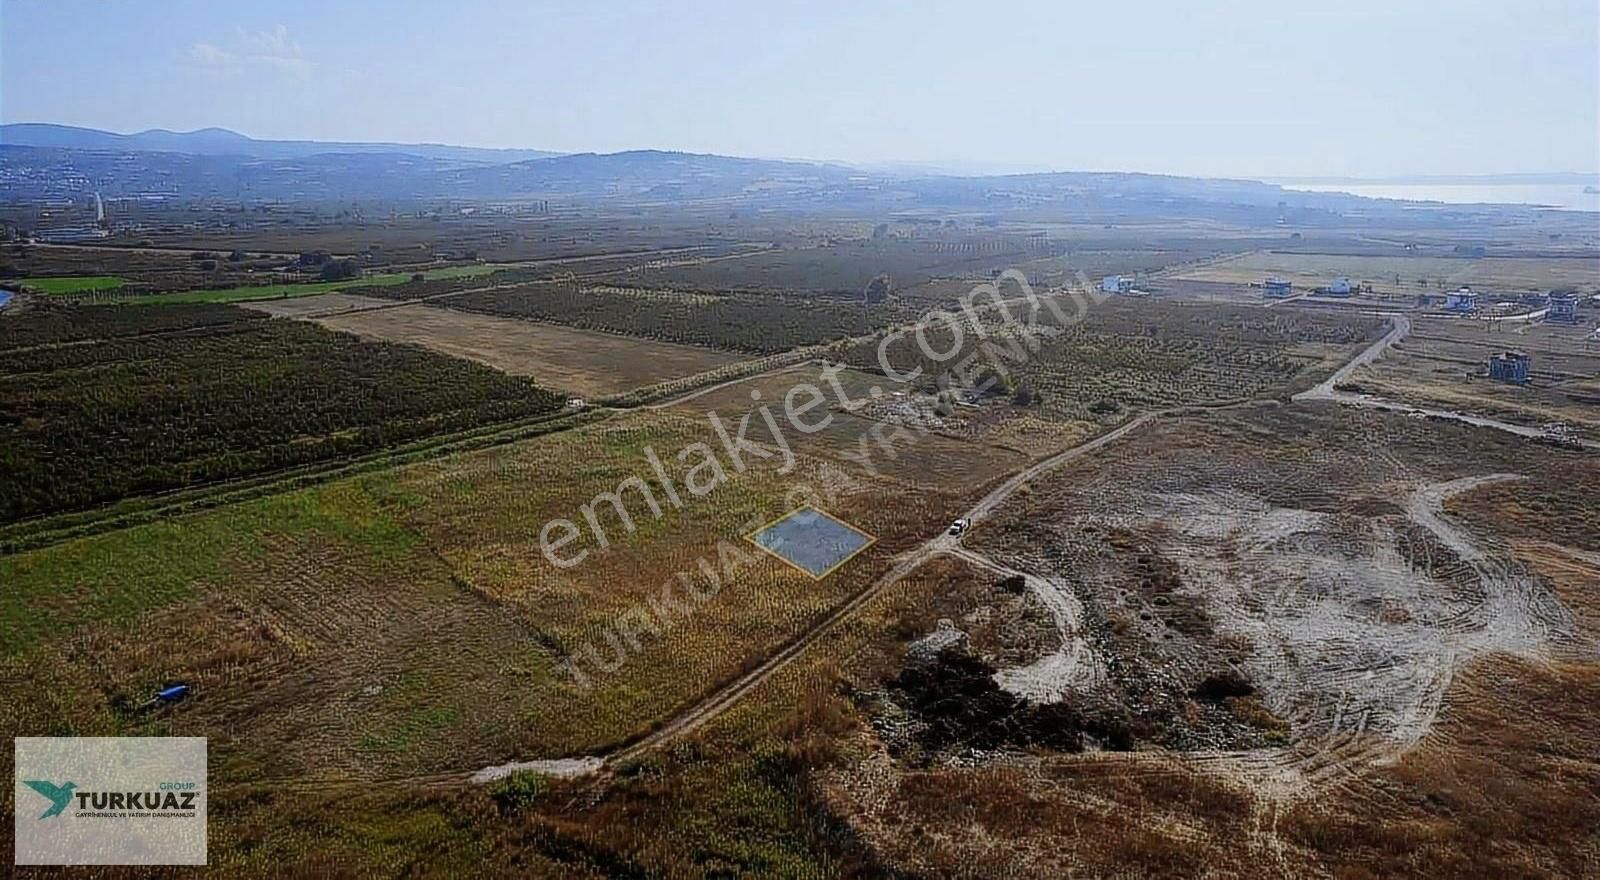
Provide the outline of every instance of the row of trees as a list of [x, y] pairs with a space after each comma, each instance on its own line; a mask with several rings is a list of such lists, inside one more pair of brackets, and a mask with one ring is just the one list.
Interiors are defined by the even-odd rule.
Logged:
[[[468, 361], [440, 356], [414, 346], [364, 341], [304, 323], [262, 320], [231, 325], [196, 334], [128, 339], [90, 346], [69, 346], [0, 356], [0, 372], [10, 376], [0, 387], [0, 522], [103, 504], [121, 498], [377, 450], [393, 444], [560, 409], [566, 397]], [[160, 312], [170, 307], [83, 309], [84, 312]]]
[[538, 320], [628, 335], [756, 353], [772, 353], [868, 333], [883, 326], [916, 320], [916, 310], [890, 301], [867, 307], [860, 302], [769, 293], [742, 292], [718, 296], [652, 297], [646, 309], [640, 297], [621, 290], [585, 288], [569, 283], [537, 283], [514, 288], [471, 293], [449, 300], [451, 307]]

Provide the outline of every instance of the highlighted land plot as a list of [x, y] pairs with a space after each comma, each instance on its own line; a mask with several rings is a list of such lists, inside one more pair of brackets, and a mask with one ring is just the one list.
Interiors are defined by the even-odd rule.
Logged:
[[803, 506], [748, 534], [746, 538], [765, 551], [816, 579], [822, 579], [876, 541], [874, 537], [811, 506]]

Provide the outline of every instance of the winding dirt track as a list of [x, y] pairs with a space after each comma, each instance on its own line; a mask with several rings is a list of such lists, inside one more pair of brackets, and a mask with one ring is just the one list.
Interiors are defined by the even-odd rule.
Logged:
[[[1531, 439], [1540, 439], [1546, 435], [1541, 429], [1458, 412], [1419, 407], [1383, 399], [1372, 395], [1337, 390], [1336, 386], [1344, 382], [1358, 369], [1375, 361], [1390, 347], [1409, 334], [1411, 327], [1410, 318], [1397, 312], [1393, 317], [1394, 325], [1390, 332], [1324, 381], [1313, 388], [1293, 396], [1293, 401], [1333, 401], [1342, 404], [1417, 415], [1498, 430]], [[1585, 449], [1600, 450], [1600, 441], [1574, 438], [1578, 445]], [[1520, 320], [1530, 316], [1515, 316]]]
[[1354, 371], [1375, 361], [1394, 344], [1405, 338], [1411, 330], [1411, 322], [1407, 316], [1397, 313], [1393, 315], [1393, 326], [1387, 334], [1364, 350], [1317, 386], [1293, 396], [1293, 401], [1318, 400], [1345, 400], [1361, 397], [1336, 390], [1337, 385], [1345, 382]]

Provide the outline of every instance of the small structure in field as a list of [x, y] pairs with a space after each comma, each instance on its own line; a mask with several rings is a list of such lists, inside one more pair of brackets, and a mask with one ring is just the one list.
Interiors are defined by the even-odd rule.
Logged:
[[1130, 276], [1116, 275], [1112, 275], [1102, 278], [1101, 289], [1104, 293], [1128, 294], [1134, 291], [1134, 278]]
[[1549, 445], [1567, 449], [1581, 449], [1583, 444], [1570, 425], [1559, 422], [1552, 422], [1543, 425], [1539, 440]]
[[1464, 286], [1455, 291], [1447, 294], [1445, 308], [1448, 311], [1462, 313], [1471, 313], [1478, 310], [1478, 296], [1470, 287]]
[[1490, 379], [1518, 384], [1524, 384], [1529, 381], [1530, 367], [1530, 356], [1524, 352], [1507, 351], [1490, 356], [1488, 367]]
[[1546, 320], [1568, 323], [1578, 323], [1577, 307], [1578, 299], [1577, 294], [1570, 292], [1552, 292], [1549, 297], [1549, 310], [1546, 316]]
[[1333, 279], [1328, 286], [1326, 292], [1331, 295], [1340, 296], [1348, 296], [1352, 294], [1354, 290], [1354, 286], [1351, 280], [1348, 276], [1340, 276]]
[[1270, 276], [1263, 283], [1263, 288], [1266, 297], [1276, 299], [1287, 298], [1293, 294], [1292, 283], [1278, 276]]

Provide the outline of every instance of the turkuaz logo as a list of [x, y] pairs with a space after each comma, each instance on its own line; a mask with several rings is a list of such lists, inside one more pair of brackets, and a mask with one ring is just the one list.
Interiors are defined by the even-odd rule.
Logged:
[[60, 785], [42, 780], [24, 780], [25, 784], [50, 801], [52, 805], [39, 816], [41, 820], [61, 815], [75, 797], [79, 812], [101, 813], [111, 811], [182, 814], [197, 811], [195, 784], [191, 782], [181, 783], [162, 783], [160, 791], [76, 791], [76, 783], [70, 781]]
[[42, 814], [37, 818], [42, 819], [50, 818], [60, 814], [70, 803], [73, 791], [76, 787], [76, 783], [70, 781], [58, 786], [48, 781], [40, 780], [24, 780], [25, 784], [50, 801], [52, 805]]

